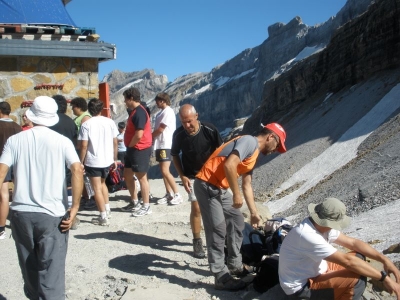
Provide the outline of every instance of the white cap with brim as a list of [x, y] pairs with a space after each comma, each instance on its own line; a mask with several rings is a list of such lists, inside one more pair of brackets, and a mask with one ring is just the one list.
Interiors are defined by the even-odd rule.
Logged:
[[40, 96], [35, 98], [32, 105], [25, 113], [27, 117], [32, 123], [49, 127], [54, 125], [58, 123], [59, 119], [57, 112], [58, 106], [54, 99], [50, 97], [46, 96]]
[[326, 198], [325, 201], [319, 204], [314, 204], [312, 203], [308, 205], [308, 209], [310, 216], [316, 224], [323, 227], [327, 227], [338, 230], [341, 230], [347, 227], [350, 223], [351, 218], [346, 215], [346, 208], [343, 202], [338, 199], [334, 198]]

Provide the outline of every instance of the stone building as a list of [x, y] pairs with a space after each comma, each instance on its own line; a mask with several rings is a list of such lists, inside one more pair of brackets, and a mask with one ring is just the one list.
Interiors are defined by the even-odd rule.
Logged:
[[[98, 75], [99, 63], [116, 58], [116, 49], [115, 45], [97, 41], [99, 37], [93, 28], [81, 28], [73, 26], [56, 25], [50, 21], [48, 26], [40, 20], [40, 24], [24, 23], [25, 20], [19, 20], [18, 24], [12, 24], [13, 20], [5, 20], [9, 15], [0, 15], [0, 101], [6, 101], [10, 103], [12, 110], [11, 117], [20, 124], [19, 112], [22, 106], [27, 106], [36, 97], [42, 95], [52, 96], [59, 93], [70, 99], [80, 96], [86, 99], [99, 96], [99, 86]], [[61, 1], [53, 4], [58, 7]]]

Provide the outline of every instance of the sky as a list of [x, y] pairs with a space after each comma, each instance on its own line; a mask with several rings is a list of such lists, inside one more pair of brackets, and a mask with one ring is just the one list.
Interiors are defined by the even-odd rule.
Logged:
[[295, 17], [299, 15], [304, 23], [311, 26], [322, 23], [336, 15], [345, 4], [347, 0], [229, 0], [141, 0], [115, 0], [111, 1], [99, 0], [72, 0], [66, 7], [69, 14], [78, 27], [93, 27], [100, 36], [100, 41], [117, 45], [117, 59], [100, 63], [99, 70], [99, 80], [112, 71], [117, 70], [128, 72], [140, 71], [144, 69], [152, 69], [159, 75], [166, 75], [170, 82], [180, 76], [197, 72], [209, 72], [215, 67], [238, 55], [245, 49], [256, 47], [268, 38], [268, 27], [277, 22], [287, 23]]

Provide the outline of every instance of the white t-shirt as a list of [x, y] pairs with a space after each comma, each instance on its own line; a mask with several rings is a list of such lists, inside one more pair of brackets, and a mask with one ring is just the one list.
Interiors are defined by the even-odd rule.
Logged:
[[161, 149], [171, 149], [172, 145], [172, 137], [174, 132], [176, 128], [176, 118], [175, 114], [173, 110], [170, 106], [168, 106], [162, 110], [156, 115], [155, 122], [155, 127], [154, 125], [155, 131], [162, 124], [166, 125], [166, 127], [162, 133], [155, 139], [154, 144], [154, 150]]
[[83, 123], [79, 132], [78, 139], [88, 141], [87, 153], [85, 158], [84, 165], [89, 167], [102, 168], [109, 167], [114, 161], [114, 154], [113, 139], [116, 138], [119, 132], [113, 120], [102, 116], [96, 116]]
[[43, 213], [58, 217], [64, 215], [68, 204], [65, 175], [65, 163], [69, 169], [72, 164], [80, 161], [72, 142], [64, 136], [44, 126], [36, 126], [31, 129], [12, 136], [7, 140], [4, 150], [0, 158], [0, 162], [10, 167], [13, 166], [15, 188], [11, 205], [11, 209], [17, 211], [23, 211]]
[[118, 152], [126, 152], [126, 147], [124, 143], [124, 133], [126, 132], [122, 132], [117, 135], [117, 140], [123, 140], [120, 142], [118, 142]]
[[298, 225], [291, 230], [285, 238], [281, 246], [279, 256], [279, 273], [280, 285], [287, 295], [293, 294], [302, 288], [307, 282], [309, 278], [312, 278], [324, 273], [327, 271], [327, 263], [324, 259], [337, 251], [330, 243], [334, 242], [339, 237], [340, 232], [333, 229], [323, 234], [319, 233], [315, 228], [309, 218], [306, 218]]

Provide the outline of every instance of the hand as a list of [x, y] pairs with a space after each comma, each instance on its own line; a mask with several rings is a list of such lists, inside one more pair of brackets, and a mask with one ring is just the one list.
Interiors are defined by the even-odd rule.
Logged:
[[60, 225], [61, 231], [62, 232], [67, 232], [69, 229], [70, 231], [71, 225], [72, 227], [73, 219], [71, 218], [67, 220], [63, 220]]
[[233, 198], [233, 205], [232, 205], [233, 207], [238, 209], [242, 207], [243, 203], [243, 200], [240, 194], [236, 194], [236, 196], [234, 193]]
[[258, 213], [256, 212], [257, 213], [252, 213], [250, 217], [250, 222], [253, 228], [258, 228], [260, 226], [261, 220], [261, 219]]
[[188, 177], [184, 176], [180, 179], [182, 179], [182, 183], [185, 189], [188, 194], [191, 192], [191, 187], [192, 189], [191, 185], [190, 180]]
[[387, 276], [383, 282], [385, 288], [387, 292], [391, 294], [391, 296], [394, 292], [398, 300], [400, 300], [400, 285], [393, 280], [388, 276]]
[[400, 272], [392, 262], [388, 259], [383, 263], [383, 267], [387, 274], [389, 275], [393, 274], [395, 278], [396, 283], [400, 284]]

